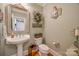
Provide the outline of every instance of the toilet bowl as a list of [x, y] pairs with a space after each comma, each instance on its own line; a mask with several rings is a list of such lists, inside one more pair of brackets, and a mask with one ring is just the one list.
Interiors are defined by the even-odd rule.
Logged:
[[48, 54], [49, 50], [48, 46], [44, 45], [46, 44], [42, 44], [40, 45], [39, 46], [39, 50], [41, 54], [41, 55], [46, 56]]
[[40, 52], [42, 56], [46, 56], [47, 55], [49, 51], [49, 47], [47, 45], [43, 44], [42, 45], [43, 38], [41, 37], [39, 38], [35, 38], [35, 44], [38, 45], [39, 49], [39, 53]]

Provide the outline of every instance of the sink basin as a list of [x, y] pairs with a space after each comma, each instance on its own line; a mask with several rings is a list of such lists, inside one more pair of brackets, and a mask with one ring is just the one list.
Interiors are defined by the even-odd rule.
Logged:
[[30, 35], [25, 35], [21, 37], [16, 36], [18, 37], [11, 38], [11, 36], [7, 37], [6, 38], [6, 42], [10, 44], [21, 44], [25, 42], [30, 39]]
[[11, 36], [6, 37], [6, 40], [7, 44], [16, 44], [17, 48], [17, 56], [22, 56], [23, 54], [23, 43], [29, 40], [30, 39], [30, 35], [24, 35], [22, 36], [16, 36], [13, 38], [11, 38]]

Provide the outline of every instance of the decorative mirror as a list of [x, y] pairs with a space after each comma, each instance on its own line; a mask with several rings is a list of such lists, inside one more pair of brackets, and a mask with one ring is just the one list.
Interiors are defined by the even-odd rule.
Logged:
[[7, 33], [11, 33], [14, 32], [20, 34], [24, 34], [29, 33], [29, 28], [30, 30], [29, 23], [30, 25], [29, 20], [29, 12], [20, 4], [16, 4], [14, 5], [10, 5], [6, 6], [6, 18], [5, 22], [6, 20]]

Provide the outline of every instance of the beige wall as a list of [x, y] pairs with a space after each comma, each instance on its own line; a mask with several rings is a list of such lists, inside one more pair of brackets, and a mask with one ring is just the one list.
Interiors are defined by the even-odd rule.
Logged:
[[[54, 47], [53, 42], [59, 42], [61, 46], [60, 47], [58, 50], [59, 51], [64, 51], [70, 47], [73, 43], [74, 39], [75, 41], [74, 32], [74, 27], [75, 29], [78, 25], [79, 27], [79, 4], [47, 4], [44, 8], [43, 13], [44, 11], [45, 23], [45, 31], [44, 32], [46, 40], [46, 44], [51, 48], [56, 50], [58, 49]], [[51, 18], [51, 15], [53, 6], [61, 7], [62, 9], [62, 15], [57, 18], [59, 19], [55, 19]]]

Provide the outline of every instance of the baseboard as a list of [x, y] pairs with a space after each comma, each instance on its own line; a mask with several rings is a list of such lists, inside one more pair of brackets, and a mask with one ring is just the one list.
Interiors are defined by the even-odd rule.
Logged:
[[[62, 56], [62, 55], [55, 51], [56, 50], [50, 49], [51, 54], [55, 56]], [[28, 50], [26, 50], [23, 52], [23, 56], [28, 55]], [[12, 54], [14, 55], [10, 55], [13, 56], [17, 56], [17, 54]]]
[[[26, 50], [23, 52], [23, 56], [28, 55], [28, 50]], [[12, 56], [17, 56], [16, 52], [15, 54], [11, 55]]]

